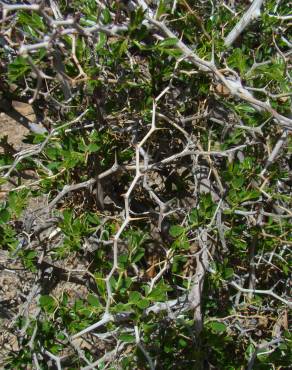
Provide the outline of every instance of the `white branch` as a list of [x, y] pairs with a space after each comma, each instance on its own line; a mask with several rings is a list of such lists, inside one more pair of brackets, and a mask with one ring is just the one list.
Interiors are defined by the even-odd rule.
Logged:
[[292, 308], [292, 302], [285, 299], [281, 297], [275, 293], [270, 289], [269, 290], [249, 289], [243, 288], [233, 281], [229, 284], [231, 285], [238, 290], [244, 293], [249, 293], [260, 294], [269, 295], [282, 302], [288, 306], [288, 307]]
[[231, 46], [233, 43], [237, 38], [249, 24], [250, 22], [260, 16], [260, 9], [262, 4], [264, 0], [254, 0], [252, 4], [248, 10], [244, 14], [240, 20], [224, 40], [226, 46]]

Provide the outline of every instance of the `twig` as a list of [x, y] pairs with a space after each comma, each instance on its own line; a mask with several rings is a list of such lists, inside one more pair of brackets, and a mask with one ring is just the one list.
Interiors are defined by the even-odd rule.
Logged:
[[96, 180], [94, 179], [90, 179], [84, 182], [72, 185], [65, 185], [62, 191], [49, 203], [48, 208], [48, 209], [52, 209], [62, 198], [70, 192], [78, 190], [85, 188], [88, 188], [94, 184], [95, 184]]
[[107, 324], [108, 323], [114, 320], [114, 317], [111, 315], [107, 313], [105, 313], [102, 318], [102, 319], [97, 322], [94, 324], [89, 326], [83, 330], [72, 336], [72, 340], [73, 340], [85, 334], [89, 333], [89, 332]]
[[61, 362], [61, 358], [58, 356], [56, 356], [47, 350], [45, 350], [44, 353], [56, 362], [56, 364], [57, 370], [62, 370]]
[[267, 170], [268, 168], [274, 161], [282, 147], [285, 143], [288, 137], [288, 133], [289, 133], [287, 129], [284, 129], [282, 134], [280, 138], [277, 142], [270, 155], [266, 162], [264, 169], [261, 171], [260, 175], [263, 176]]
[[232, 30], [227, 36], [224, 41], [225, 45], [230, 47], [233, 43], [243, 31], [249, 24], [250, 22], [260, 16], [261, 12], [260, 13], [260, 9], [264, 0], [253, 0], [253, 2], [249, 9], [246, 11], [240, 20]]
[[137, 346], [141, 351], [144, 355], [148, 363], [151, 370], [155, 370], [155, 367], [153, 362], [149, 354], [146, 350], [144, 346], [142, 345], [139, 333], [139, 330], [137, 326], [135, 326], [135, 332], [136, 344]]
[[288, 306], [288, 307], [292, 307], [292, 302], [289, 301], [281, 297], [272, 291], [272, 289], [267, 290], [263, 290], [255, 289], [256, 290], [251, 289], [247, 289], [243, 288], [236, 283], [236, 282], [233, 281], [229, 283], [229, 284], [238, 290], [244, 293], [250, 293], [267, 295], [271, 296], [276, 299], [282, 302]]
[[206, 247], [207, 239], [207, 235], [206, 231], [202, 231], [202, 238], [203, 239], [199, 240], [202, 249], [202, 253], [196, 257], [197, 266], [195, 274], [192, 280], [192, 286], [189, 294], [188, 299], [190, 303], [190, 308], [194, 310], [195, 330], [197, 337], [201, 332], [203, 328], [203, 321], [201, 308], [203, 287], [205, 275], [207, 269], [209, 264], [208, 257], [208, 251]]
[[104, 353], [106, 354], [90, 365], [86, 366], [81, 368], [81, 370], [90, 370], [94, 369], [100, 365], [101, 364], [103, 364], [107, 362], [109, 363], [114, 361], [117, 356], [124, 348], [126, 344], [127, 343], [119, 342], [118, 342], [115, 349], [111, 351]]

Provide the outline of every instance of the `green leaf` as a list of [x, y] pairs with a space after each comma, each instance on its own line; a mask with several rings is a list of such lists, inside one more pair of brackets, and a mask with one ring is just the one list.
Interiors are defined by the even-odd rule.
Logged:
[[235, 189], [240, 189], [243, 185], [245, 181], [246, 180], [242, 177], [237, 177], [232, 180], [232, 184]]
[[121, 335], [120, 333], [119, 340], [121, 340], [123, 342], [130, 343], [134, 343], [135, 341], [135, 336], [131, 335], [127, 333], [122, 333]]
[[235, 271], [231, 268], [225, 268], [224, 271], [224, 275], [223, 273], [224, 279], [228, 279], [233, 276], [234, 272]]
[[182, 347], [184, 348], [187, 347], [187, 341], [181, 338], [180, 338], [178, 342], [181, 348]]
[[102, 49], [106, 43], [107, 39], [107, 37], [105, 33], [101, 32], [99, 34], [99, 40], [95, 47], [95, 50], [98, 51]]
[[161, 16], [162, 15], [167, 13], [167, 5], [166, 0], [160, 0], [159, 3], [159, 4], [156, 15], [156, 16], [158, 20]]
[[44, 295], [40, 297], [39, 302], [40, 306], [46, 311], [49, 312], [53, 312], [56, 306], [56, 302], [53, 297], [52, 297], [49, 295]]
[[128, 49], [128, 40], [126, 39], [124, 40], [123, 40], [119, 47], [118, 55], [121, 57]]
[[131, 308], [131, 304], [127, 304], [117, 303], [114, 308], [114, 311], [120, 313], [131, 311], [132, 307]]
[[239, 104], [236, 106], [236, 110], [237, 110], [239, 114], [244, 113], [254, 113], [256, 112], [255, 108], [254, 108], [251, 106], [247, 104], [241, 103], [243, 104]]
[[72, 221], [73, 217], [73, 210], [69, 209], [65, 209], [67, 210], [64, 210], [63, 215], [63, 222], [65, 229], [67, 226], [71, 226]]
[[131, 261], [132, 263], [136, 263], [142, 259], [145, 253], [145, 250], [143, 248], [139, 248], [133, 256], [132, 255]]
[[9, 221], [10, 217], [10, 214], [8, 210], [7, 209], [3, 209], [1, 210], [0, 211], [0, 224], [4, 224]]
[[245, 358], [248, 359], [251, 357], [255, 350], [255, 349], [254, 345], [250, 343], [246, 349], [245, 354]]
[[68, 296], [68, 295], [65, 291], [62, 297], [62, 305], [67, 306], [69, 297]]
[[158, 43], [158, 47], [161, 48], [170, 48], [168, 47], [173, 46], [177, 44], [178, 40], [177, 38], [166, 38], [166, 39]]
[[90, 144], [89, 144], [87, 148], [90, 153], [99, 151], [100, 150], [100, 146], [98, 144], [92, 143]]
[[28, 199], [28, 194], [29, 194], [28, 190], [20, 190], [22, 191], [14, 192], [10, 192], [8, 197], [8, 201], [10, 212], [13, 216], [19, 217], [24, 209], [25, 209]]
[[30, 251], [26, 251], [25, 256], [26, 259], [32, 260], [37, 256], [37, 252], [33, 250], [28, 250]]
[[[132, 11], [130, 15], [130, 31], [133, 32], [133, 31], [136, 33], [136, 30], [140, 28], [141, 28], [142, 22], [144, 18], [144, 11], [140, 5], [136, 10], [137, 11]], [[136, 34], [134, 35], [136, 36]]]
[[18, 57], [8, 65], [8, 77], [11, 82], [14, 82], [25, 75], [31, 68], [24, 57], [18, 56], [20, 57]]
[[247, 68], [247, 61], [248, 59], [241, 49], [238, 48], [234, 49], [232, 54], [227, 60], [230, 67], [234, 68], [238, 68], [238, 69], [242, 75], [243, 75]]
[[199, 219], [198, 210], [196, 209], [194, 209], [190, 212], [189, 217], [190, 221], [192, 225], [193, 226], [194, 226], [198, 225], [199, 221]]
[[101, 306], [100, 305], [99, 299], [95, 296], [91, 294], [89, 294], [87, 298], [88, 302], [91, 306], [97, 307]]
[[166, 300], [167, 298], [167, 291], [173, 290], [161, 280], [157, 285], [151, 292], [147, 297], [149, 299], [155, 301], [160, 301], [162, 302]]
[[108, 24], [112, 21], [110, 13], [108, 9], [109, 8], [104, 8], [104, 10], [102, 12], [103, 18], [103, 22], [104, 24]]
[[[19, 13], [18, 11], [18, 21], [23, 25], [24, 25], [28, 26], [31, 30], [35, 30], [38, 29], [42, 31], [46, 30], [44, 25], [43, 20], [37, 13], [33, 12], [30, 15], [29, 13], [24, 11], [20, 11]], [[36, 34], [35, 32], [32, 34]]]
[[142, 309], [147, 309], [145, 308], [149, 307], [150, 303], [149, 300], [145, 299], [140, 299], [142, 300], [137, 301], [137, 303], [136, 303], [139, 308]]
[[185, 229], [181, 226], [179, 225], [172, 225], [170, 228], [169, 232], [172, 237], [177, 237], [184, 233]]
[[186, 250], [190, 248], [190, 244], [188, 238], [185, 236], [181, 237], [178, 241], [178, 244], [179, 248], [184, 249]]
[[177, 49], [164, 48], [163, 47], [162, 52], [175, 58], [177, 58], [181, 56], [182, 54], [181, 50]]
[[88, 222], [94, 225], [100, 225], [100, 219], [98, 215], [92, 212], [91, 212], [87, 214], [87, 218]]
[[221, 333], [225, 332], [227, 327], [226, 326], [226, 325], [222, 323], [217, 321], [214, 321], [210, 323], [209, 326], [213, 332], [220, 333]]
[[135, 304], [142, 299], [142, 297], [141, 293], [140, 293], [136, 291], [132, 291], [131, 293], [130, 291], [129, 301], [130, 303], [134, 303]]
[[[4, 178], [0, 178], [0, 185], [4, 184], [8, 182], [8, 180]], [[6, 137], [7, 137], [7, 136], [6, 135]]]

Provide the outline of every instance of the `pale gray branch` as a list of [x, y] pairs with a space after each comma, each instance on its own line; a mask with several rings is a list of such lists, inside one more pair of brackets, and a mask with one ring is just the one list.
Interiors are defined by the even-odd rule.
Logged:
[[249, 8], [244, 14], [240, 20], [232, 30], [227, 36], [224, 41], [226, 46], [231, 46], [233, 43], [243, 31], [250, 23], [253, 20], [259, 17], [261, 13], [260, 9], [264, 0], [253, 0], [252, 4]]

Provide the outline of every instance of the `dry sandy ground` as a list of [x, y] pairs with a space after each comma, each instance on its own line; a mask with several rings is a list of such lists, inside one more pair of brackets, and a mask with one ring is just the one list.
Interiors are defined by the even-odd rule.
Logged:
[[[17, 122], [12, 119], [4, 113], [0, 113], [0, 142], [3, 137], [8, 136], [7, 142], [13, 146], [15, 150], [19, 151], [27, 147], [27, 144], [23, 143], [24, 136], [30, 131], [23, 126]], [[35, 118], [32, 107], [28, 104], [18, 102], [13, 104], [16, 110], [17, 110], [22, 114], [28, 118], [29, 120], [33, 121]], [[5, 183], [0, 186], [0, 201], [4, 199], [8, 191], [14, 187], [9, 183]], [[0, 153], [3, 153], [3, 147], [0, 146]]]
[[[24, 135], [28, 133], [27, 129], [3, 113], [0, 113], [0, 139], [7, 135], [9, 143], [14, 145], [15, 149], [21, 149], [25, 146], [22, 142]], [[13, 104], [16, 109], [30, 120], [33, 121], [35, 117], [31, 106], [28, 104], [18, 102]], [[4, 152], [2, 148], [0, 148], [0, 152]]]

